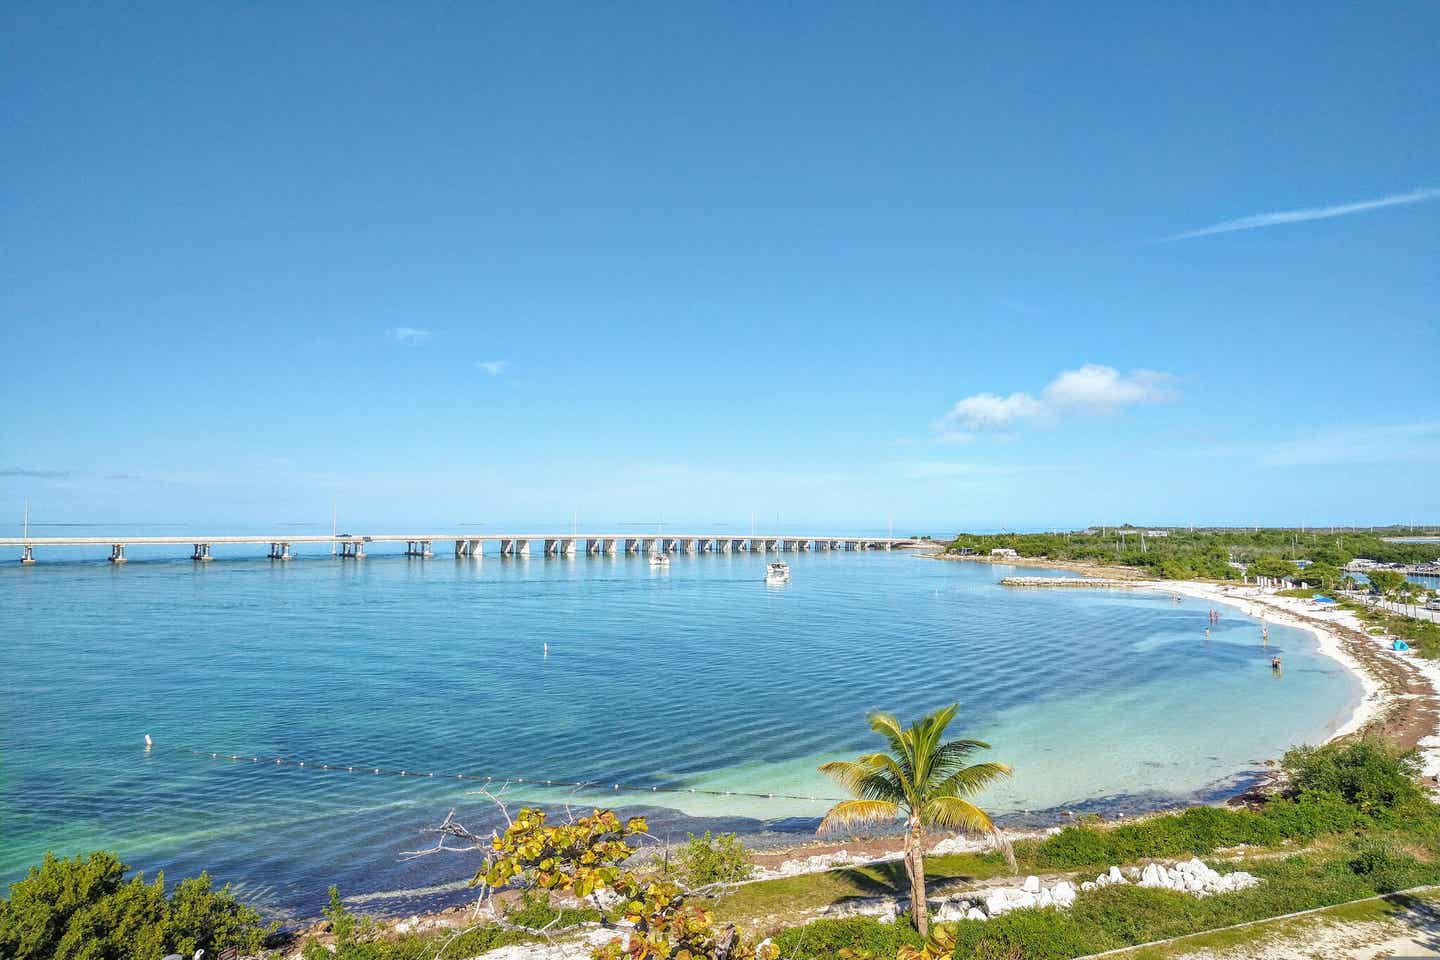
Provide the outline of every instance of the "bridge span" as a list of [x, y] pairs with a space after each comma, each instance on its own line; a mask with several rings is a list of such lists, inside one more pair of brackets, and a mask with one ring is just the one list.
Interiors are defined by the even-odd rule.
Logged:
[[440, 533], [430, 534], [331, 535], [34, 537], [0, 538], [0, 547], [20, 548], [22, 564], [34, 564], [36, 547], [110, 547], [110, 562], [125, 563], [127, 546], [191, 546], [193, 561], [207, 562], [213, 559], [213, 547], [231, 545], [268, 545], [270, 560], [283, 561], [294, 559], [296, 545], [329, 545], [331, 555], [344, 559], [364, 559], [368, 543], [406, 543], [405, 556], [433, 558], [435, 542], [451, 544], [455, 558], [478, 559], [485, 555], [487, 543], [499, 557], [526, 557], [532, 554], [532, 545], [538, 544], [544, 556], [610, 556], [646, 553], [710, 553], [886, 550], [921, 545], [922, 541], [905, 538], [778, 534], [774, 535], [590, 533], [580, 534], [504, 534]]

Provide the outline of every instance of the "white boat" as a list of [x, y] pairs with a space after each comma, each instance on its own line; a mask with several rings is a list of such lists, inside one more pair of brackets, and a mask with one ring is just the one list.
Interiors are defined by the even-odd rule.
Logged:
[[765, 578], [768, 582], [783, 582], [790, 580], [790, 568], [787, 562], [781, 561], [768, 563]]
[[649, 562], [652, 567], [668, 567], [670, 564], [670, 557], [663, 552], [651, 553]]

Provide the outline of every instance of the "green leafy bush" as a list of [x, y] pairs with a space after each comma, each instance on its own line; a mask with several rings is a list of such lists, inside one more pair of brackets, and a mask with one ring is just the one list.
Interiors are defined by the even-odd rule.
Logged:
[[1298, 800], [1280, 797], [1269, 800], [1259, 814], [1272, 824], [1283, 838], [1298, 840], [1311, 840], [1321, 835], [1345, 832], [1365, 826], [1369, 822], [1364, 815], [1337, 796], [1317, 794]]
[[1034, 865], [1042, 869], [1075, 869], [1138, 861], [1143, 859], [1207, 853], [1217, 848], [1243, 844], [1268, 845], [1280, 842], [1285, 837], [1279, 824], [1253, 812], [1210, 807], [1197, 807], [1180, 813], [1155, 817], [1109, 829], [1080, 825], [1069, 827], [1040, 843], [1034, 852]]
[[692, 888], [718, 883], [731, 883], [746, 879], [751, 875], [752, 870], [745, 847], [733, 832], [715, 835], [708, 831], [701, 836], [690, 834], [687, 842], [679, 847], [676, 853], [672, 869], [685, 884]]
[[0, 956], [18, 960], [156, 960], [171, 952], [191, 954], [201, 948], [211, 955], [231, 945], [245, 952], [256, 952], [275, 927], [265, 927], [258, 912], [236, 900], [228, 886], [215, 891], [207, 874], [180, 882], [167, 900], [162, 873], [148, 885], [140, 873], [125, 881], [130, 868], [111, 853], [101, 851], [62, 860], [48, 853], [42, 865], [30, 868], [25, 879], [9, 885], [9, 900], [0, 900]]
[[507, 913], [507, 920], [513, 924], [537, 930], [552, 926], [556, 929], [563, 929], [583, 922], [600, 920], [600, 913], [593, 909], [555, 908], [552, 903], [549, 891], [527, 890], [521, 893], [521, 902]]
[[1357, 740], [1336, 742], [1317, 747], [1303, 746], [1288, 751], [1280, 763], [1288, 778], [1292, 793], [1303, 798], [1321, 796], [1337, 797], [1369, 816], [1387, 819], [1397, 807], [1425, 799], [1418, 782], [1419, 762], [1413, 751], [1400, 752], [1376, 737]]

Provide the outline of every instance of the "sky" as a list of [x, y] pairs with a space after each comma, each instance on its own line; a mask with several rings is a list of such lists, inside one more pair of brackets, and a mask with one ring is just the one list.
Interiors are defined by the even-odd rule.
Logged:
[[352, 523], [601, 526], [651, 520], [940, 532], [1118, 523], [1440, 523], [1440, 4], [1108, 5], [316, 3], [5, 4], [0, 19], [0, 526], [18, 525], [27, 499], [35, 521], [221, 524]]

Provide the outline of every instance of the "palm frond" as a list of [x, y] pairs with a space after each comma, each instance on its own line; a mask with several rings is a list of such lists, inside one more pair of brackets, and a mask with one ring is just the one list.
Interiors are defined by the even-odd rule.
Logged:
[[995, 828], [988, 814], [977, 806], [962, 798], [954, 796], [931, 796], [921, 809], [921, 819], [924, 823], [945, 829], [959, 829], [971, 832], [993, 832]]
[[879, 711], [874, 711], [867, 716], [872, 731], [879, 733], [894, 741], [902, 738], [904, 732], [897, 718], [892, 714]]
[[931, 794], [937, 796], [971, 796], [995, 781], [1007, 778], [1013, 774], [1012, 768], [1005, 764], [994, 762], [986, 762], [971, 765], [955, 771], [931, 789]]
[[837, 804], [826, 813], [820, 824], [817, 832], [881, 823], [896, 819], [901, 809], [896, 803], [880, 800], [847, 800]]
[[1012, 844], [1002, 830], [997, 825], [992, 832], [993, 838], [996, 846], [1002, 853], [1008, 865], [1012, 872], [1016, 871], [1018, 867]]

